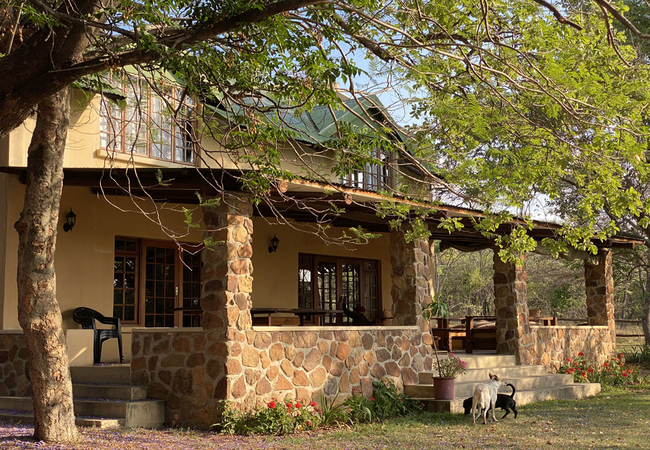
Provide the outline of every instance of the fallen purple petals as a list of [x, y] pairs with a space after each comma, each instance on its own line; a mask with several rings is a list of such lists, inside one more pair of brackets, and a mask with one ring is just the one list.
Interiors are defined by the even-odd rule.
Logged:
[[0, 421], [0, 449], [73, 450], [158, 450], [189, 449], [246, 450], [272, 448], [283, 448], [274, 445], [276, 438], [265, 436], [244, 437], [240, 436], [227, 436], [205, 431], [172, 429], [104, 429], [79, 427], [80, 440], [77, 444], [65, 445], [57, 445], [34, 441], [32, 436], [34, 430], [32, 424], [25, 424], [5, 422]]

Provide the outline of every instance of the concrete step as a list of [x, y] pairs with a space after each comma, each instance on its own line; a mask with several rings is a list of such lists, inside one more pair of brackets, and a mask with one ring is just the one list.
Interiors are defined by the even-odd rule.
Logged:
[[73, 394], [75, 399], [88, 398], [96, 398], [116, 400], [125, 400], [129, 401], [138, 400], [142, 400], [147, 398], [147, 388], [142, 386], [119, 384], [113, 385], [109, 384], [89, 383], [73, 383]]
[[[467, 353], [454, 353], [454, 355], [459, 357], [459, 358], [467, 363], [467, 369], [477, 369], [494, 368], [512, 366], [516, 366], [516, 359], [515, 355], [486, 354], [474, 353], [469, 354]], [[435, 359], [434, 364], [435, 366]]]
[[82, 366], [76, 366], [70, 367], [71, 375], [73, 383], [103, 383], [115, 385], [118, 384], [131, 384], [130, 375], [130, 364], [108, 364], [106, 365]]
[[[511, 378], [519, 378], [529, 376], [534, 376], [545, 375], [549, 373], [544, 365], [513, 365], [511, 366], [503, 366], [492, 368], [486, 368], [468, 369], [466, 373], [457, 377], [457, 381], [462, 382], [483, 382], [489, 380], [489, 373], [493, 373], [507, 380]], [[418, 378], [420, 384], [431, 384], [434, 376], [434, 372], [420, 372]], [[434, 365], [435, 368], [435, 360]]]
[[[573, 377], [569, 374], [551, 374], [545, 373], [541, 375], [532, 375], [512, 377], [506, 378], [506, 381], [511, 383], [515, 386], [517, 393], [518, 398], [519, 392], [541, 388], [547, 388], [557, 386], [565, 386], [573, 383]], [[404, 387], [407, 395], [414, 397], [426, 397], [433, 398], [433, 384], [419, 384], [417, 385], [408, 385]], [[474, 388], [479, 382], [477, 381], [468, 381], [457, 377], [455, 384], [455, 395], [458, 397], [469, 397], [473, 395]], [[507, 386], [502, 386], [498, 392], [509, 394], [513, 391]], [[485, 377], [481, 382], [485, 382], [489, 379]]]
[[[570, 385], [541, 388], [522, 391], [517, 391], [515, 398], [518, 407], [525, 405], [542, 401], [563, 399], [565, 400], [574, 399], [578, 399], [598, 394], [601, 390], [601, 386], [597, 383], [578, 383]], [[459, 413], [464, 413], [463, 404], [465, 397], [457, 397], [452, 401], [440, 400], [434, 400], [431, 398], [414, 398], [425, 404], [425, 409], [429, 411]]]
[[[105, 428], [116, 428], [124, 426], [125, 419], [103, 418], [94, 417], [92, 418], [81, 417], [77, 416], [75, 420], [77, 426]], [[34, 419], [34, 414], [30, 411], [13, 411], [0, 409], [0, 421], [6, 421], [20, 423], [33, 423]]]
[[[83, 399], [75, 398], [74, 403], [75, 415], [91, 424], [98, 420], [113, 419], [118, 421], [120, 425], [127, 427], [160, 427], [164, 421], [165, 413], [165, 403], [161, 400], [144, 400], [132, 401], [97, 399]], [[31, 414], [33, 410], [31, 397], [0, 397], [0, 409], [6, 413], [11, 412], [16, 413], [16, 418], [10, 418], [7, 420], [24, 421], [22, 417], [26, 412]]]

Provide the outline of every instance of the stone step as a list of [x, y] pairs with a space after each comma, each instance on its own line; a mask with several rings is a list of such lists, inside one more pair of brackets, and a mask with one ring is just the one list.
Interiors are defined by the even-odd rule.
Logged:
[[512, 366], [516, 366], [516, 359], [515, 355], [487, 354], [474, 353], [470, 354], [466, 353], [454, 353], [454, 355], [459, 357], [459, 358], [467, 363], [467, 369], [479, 369], [503, 367]]
[[[545, 373], [541, 375], [533, 375], [514, 377], [508, 377], [506, 380], [514, 385], [517, 391], [517, 397], [520, 391], [558, 386], [565, 386], [573, 383], [573, 377], [569, 374], [549, 374]], [[412, 397], [425, 397], [433, 398], [433, 384], [404, 385], [405, 393]], [[464, 398], [472, 396], [476, 384], [480, 381], [468, 381], [465, 379], [457, 378], [455, 384], [455, 396]], [[507, 386], [502, 386], [499, 390], [500, 393], [510, 394], [513, 390]], [[487, 377], [480, 382], [488, 381]]]
[[106, 365], [84, 366], [76, 366], [70, 367], [72, 383], [104, 383], [113, 385], [118, 384], [131, 384], [130, 373], [130, 364], [108, 364]]
[[125, 400], [129, 401], [138, 400], [142, 400], [147, 398], [147, 388], [142, 386], [119, 384], [114, 385], [110, 384], [88, 383], [73, 383], [73, 394], [75, 399], [88, 398], [96, 398], [116, 400]]
[[[144, 400], [132, 401], [97, 399], [77, 399], [74, 402], [75, 415], [90, 422], [94, 420], [113, 419], [120, 421], [120, 425], [127, 427], [160, 427], [164, 421], [165, 413], [165, 403], [161, 400]], [[33, 409], [31, 397], [0, 397], [0, 409], [6, 412], [31, 413]], [[18, 417], [10, 420], [23, 420]]]
[[[116, 428], [124, 426], [125, 421], [124, 419], [104, 418], [92, 417], [94, 418], [82, 417], [76, 417], [75, 422], [77, 426], [104, 428]], [[34, 414], [30, 411], [13, 411], [0, 409], [0, 421], [5, 421], [19, 423], [33, 423], [34, 419]]]
[[[597, 395], [601, 390], [600, 384], [596, 383], [578, 383], [564, 386], [549, 387], [527, 390], [517, 391], [515, 398], [518, 407], [525, 405], [542, 401], [564, 399], [562, 400], [578, 399], [590, 396]], [[425, 409], [429, 411], [459, 413], [464, 413], [463, 404], [465, 397], [457, 397], [453, 400], [434, 400], [431, 398], [413, 398], [425, 404]]]
[[[548, 374], [546, 367], [542, 365], [514, 365], [512, 366], [503, 366], [492, 368], [486, 368], [468, 369], [466, 373], [457, 377], [457, 381], [466, 382], [481, 382], [489, 380], [489, 373], [493, 373], [507, 380], [508, 378], [531, 376]], [[432, 384], [434, 372], [420, 372], [418, 375], [419, 384]], [[435, 360], [434, 365], [435, 368]]]

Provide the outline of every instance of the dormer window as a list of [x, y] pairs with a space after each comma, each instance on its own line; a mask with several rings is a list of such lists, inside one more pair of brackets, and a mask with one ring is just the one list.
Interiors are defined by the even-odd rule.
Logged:
[[126, 98], [126, 105], [119, 105], [102, 97], [100, 109], [100, 147], [110, 151], [144, 156], [161, 160], [189, 164], [194, 163], [194, 130], [192, 117], [195, 105], [191, 97], [184, 94], [183, 89], [177, 87], [164, 89], [164, 92], [153, 92], [144, 79], [129, 77], [121, 85]]
[[355, 188], [377, 191], [390, 189], [390, 177], [389, 162], [390, 156], [378, 149], [372, 154], [375, 159], [382, 162], [373, 164], [367, 163], [362, 170], [356, 170], [341, 178], [341, 183], [347, 186]]

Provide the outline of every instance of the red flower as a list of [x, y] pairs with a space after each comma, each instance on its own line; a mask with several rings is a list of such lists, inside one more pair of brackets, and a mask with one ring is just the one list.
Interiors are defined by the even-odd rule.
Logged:
[[310, 404], [311, 407], [315, 407], [317, 406], [316, 402], [312, 401]]
[[288, 409], [288, 411], [292, 408], [292, 404], [293, 403], [290, 402], [286, 403], [286, 405]]
[[568, 361], [566, 362], [572, 362], [572, 359], [570, 358], [565, 359]]
[[588, 367], [588, 372], [591, 373], [593, 373], [593, 369], [590, 367], [589, 369]]
[[371, 396], [370, 401], [375, 401], [374, 397], [372, 397]]
[[297, 409], [301, 408], [301, 405], [298, 401], [295, 405], [295, 406]]
[[585, 371], [581, 371], [581, 376], [585, 376], [586, 375]]
[[608, 363], [604, 363], [605, 368], [606, 367], [609, 367], [610, 364]]
[[272, 401], [268, 403], [268, 408], [273, 409], [277, 408], [276, 407], [276, 403], [273, 401]]
[[624, 377], [628, 377], [628, 373], [627, 372], [623, 372], [622, 375]]
[[310, 421], [308, 421], [306, 422], [307, 426], [311, 426], [312, 424], [312, 422]]
[[584, 353], [583, 352], [579, 352], [578, 355], [579, 356], [584, 356]]

